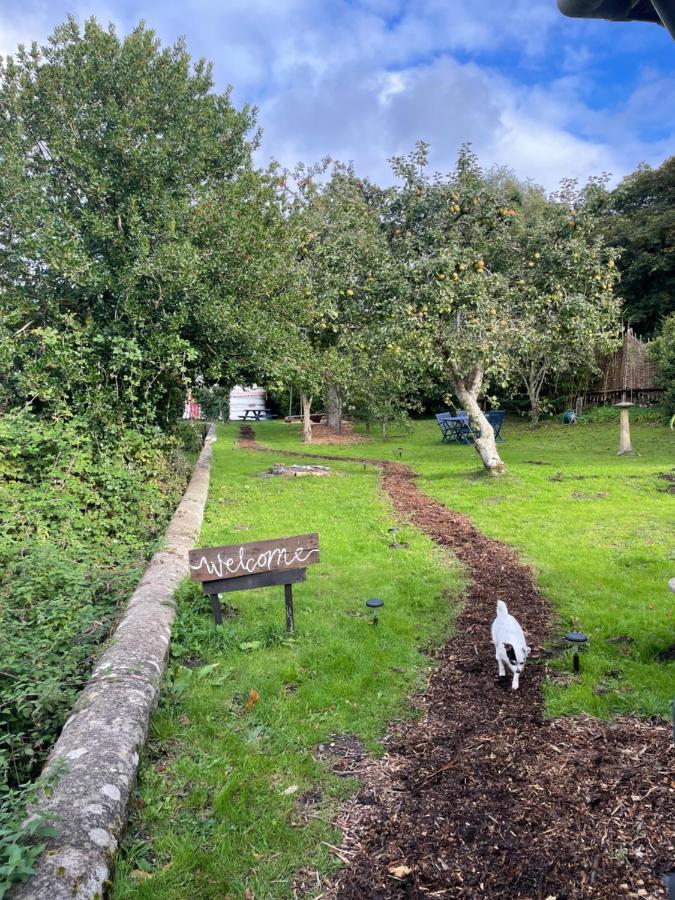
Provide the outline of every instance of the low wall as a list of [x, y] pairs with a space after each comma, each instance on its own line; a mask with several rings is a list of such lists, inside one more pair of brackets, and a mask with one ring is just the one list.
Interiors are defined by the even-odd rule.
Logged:
[[46, 851], [38, 858], [34, 875], [27, 881], [13, 886], [8, 896], [15, 900], [102, 900], [114, 852], [126, 821], [130, 795], [133, 790], [140, 751], [146, 739], [150, 715], [157, 702], [166, 662], [175, 610], [174, 591], [188, 573], [188, 550], [196, 545], [208, 492], [212, 446], [216, 429], [212, 426], [184, 495], [166, 531], [163, 548], [153, 556], [129, 602], [125, 614], [74, 707], [51, 754], [44, 772], [64, 770], [47, 796], [42, 797], [38, 808], [56, 817], [58, 836], [49, 840]]

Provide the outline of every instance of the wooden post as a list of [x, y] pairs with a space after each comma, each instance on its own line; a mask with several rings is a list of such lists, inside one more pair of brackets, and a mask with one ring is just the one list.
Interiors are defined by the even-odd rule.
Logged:
[[618, 455], [635, 455], [635, 451], [632, 449], [630, 432], [629, 415], [629, 410], [634, 404], [624, 400], [614, 405], [620, 409], [620, 430]]
[[222, 613], [219, 600], [219, 594], [215, 593], [210, 595], [212, 610], [216, 626], [217, 625], [220, 626], [223, 624]]
[[286, 617], [287, 630], [292, 636], [294, 633], [294, 611], [293, 607], [292, 584], [284, 584], [285, 597]]

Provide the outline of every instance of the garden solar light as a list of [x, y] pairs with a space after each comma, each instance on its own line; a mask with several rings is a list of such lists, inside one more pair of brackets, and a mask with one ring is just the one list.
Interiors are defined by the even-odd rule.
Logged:
[[588, 642], [588, 637], [583, 633], [574, 631], [568, 633], [563, 637], [574, 647], [573, 666], [573, 670], [575, 674], [579, 674], [580, 670], [579, 652], [580, 646]]
[[403, 458], [402, 457], [403, 449], [405, 448], [399, 447], [397, 450], [399, 459]]
[[365, 605], [370, 609], [374, 609], [373, 621], [372, 625], [377, 626], [378, 622], [378, 609], [384, 606], [384, 602], [381, 598], [371, 598], [366, 601]]
[[398, 549], [407, 546], [406, 544], [399, 542], [397, 537], [398, 531], [398, 527], [392, 527], [388, 529], [393, 539], [389, 546], [392, 549]]

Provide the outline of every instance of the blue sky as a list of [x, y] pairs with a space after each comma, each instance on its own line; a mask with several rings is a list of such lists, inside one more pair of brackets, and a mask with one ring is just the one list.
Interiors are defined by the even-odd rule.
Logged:
[[258, 105], [263, 135], [260, 163], [273, 157], [289, 167], [299, 160], [311, 163], [326, 155], [353, 161], [360, 172], [388, 181], [388, 157], [408, 151], [419, 137], [430, 143], [433, 168], [450, 170], [460, 143], [469, 139], [485, 165], [505, 165], [553, 190], [562, 177], [584, 178], [609, 172], [615, 182], [643, 160], [655, 165], [675, 152], [675, 43], [659, 26], [564, 19], [552, 0], [317, 0], [185, 0], [180, 5], [157, 0], [21, 0], [0, 0], [0, 55], [13, 51], [19, 42], [42, 41], [70, 11], [80, 20], [92, 15], [126, 34], [142, 17], [167, 44], [184, 34], [192, 54], [212, 60], [217, 88], [233, 85], [235, 102]]

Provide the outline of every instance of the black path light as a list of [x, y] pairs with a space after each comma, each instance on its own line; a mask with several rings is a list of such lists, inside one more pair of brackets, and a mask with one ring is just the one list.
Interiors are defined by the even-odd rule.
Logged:
[[565, 640], [569, 642], [574, 649], [573, 664], [573, 670], [575, 674], [579, 674], [580, 670], [580, 666], [579, 653], [580, 647], [588, 642], [588, 637], [583, 633], [575, 631], [568, 633], [564, 636]]
[[373, 621], [372, 625], [377, 626], [378, 622], [378, 609], [384, 606], [384, 601], [379, 598], [371, 598], [365, 601], [365, 605], [370, 609], [374, 610]]
[[403, 452], [404, 448], [400, 447], [398, 447], [397, 450], [399, 459], [403, 458], [402, 457]]
[[400, 549], [409, 546], [405, 543], [399, 542], [397, 537], [399, 529], [396, 527], [392, 527], [387, 530], [392, 536], [392, 542], [388, 545], [392, 549]]

